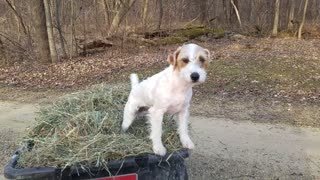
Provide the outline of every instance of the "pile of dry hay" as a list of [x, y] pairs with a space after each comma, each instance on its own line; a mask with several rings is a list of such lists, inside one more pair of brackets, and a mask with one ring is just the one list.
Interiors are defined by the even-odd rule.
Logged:
[[[105, 168], [108, 161], [112, 160], [123, 159], [124, 157], [133, 156], [145, 153], [152, 153], [152, 144], [148, 137], [149, 133], [145, 119], [137, 119], [126, 133], [121, 132], [120, 127], [123, 115], [123, 109], [126, 102], [129, 91], [129, 86], [123, 85], [113, 86], [102, 84], [91, 89], [63, 97], [56, 102], [51, 106], [41, 109], [36, 120], [36, 124], [25, 137], [25, 141], [32, 142], [34, 145], [31, 151], [26, 151], [22, 152], [18, 163], [20, 167], [44, 167], [51, 166], [63, 168], [73, 166], [87, 167], [92, 166]], [[171, 117], [164, 117], [163, 141], [169, 152], [172, 152], [180, 148], [180, 142], [176, 130], [176, 126]]]

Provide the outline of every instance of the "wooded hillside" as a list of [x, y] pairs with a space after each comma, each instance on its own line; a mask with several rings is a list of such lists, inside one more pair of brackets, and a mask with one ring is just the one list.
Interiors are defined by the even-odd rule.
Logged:
[[272, 0], [268, 1], [254, 0], [181, 0], [174, 1], [166, 0], [39, 0], [0, 0], [0, 64], [10, 64], [14, 62], [31, 61], [36, 61], [44, 63], [52, 63], [80, 55], [85, 55], [93, 49], [103, 49], [116, 45], [122, 45], [127, 42], [140, 43], [152, 46], [164, 44], [181, 43], [198, 36], [210, 36], [216, 38], [222, 37], [231, 32], [235, 32], [246, 35], [262, 37], [293, 37], [302, 38], [319, 37], [320, 21], [320, 0]]

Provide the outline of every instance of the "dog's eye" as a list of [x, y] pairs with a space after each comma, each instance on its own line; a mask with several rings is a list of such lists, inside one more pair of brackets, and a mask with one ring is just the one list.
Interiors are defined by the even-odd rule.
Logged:
[[182, 59], [183, 62], [187, 64], [188, 62], [189, 64], [189, 59]]
[[202, 64], [203, 63], [205, 62], [205, 59], [201, 56], [200, 55], [199, 60]]

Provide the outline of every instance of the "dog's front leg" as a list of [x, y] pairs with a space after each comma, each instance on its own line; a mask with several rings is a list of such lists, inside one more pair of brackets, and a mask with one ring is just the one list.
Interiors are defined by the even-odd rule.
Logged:
[[164, 112], [163, 110], [154, 108], [150, 108], [149, 110], [150, 116], [151, 131], [150, 138], [152, 141], [153, 145], [153, 149], [154, 153], [159, 155], [164, 156], [166, 153], [166, 149], [163, 145], [161, 137], [162, 137], [162, 124]]
[[181, 144], [182, 142], [183, 147], [190, 149], [192, 149], [194, 148], [194, 144], [191, 140], [188, 134], [188, 123], [189, 113], [189, 109], [190, 108], [186, 107], [180, 111], [178, 115], [178, 131], [180, 138]]

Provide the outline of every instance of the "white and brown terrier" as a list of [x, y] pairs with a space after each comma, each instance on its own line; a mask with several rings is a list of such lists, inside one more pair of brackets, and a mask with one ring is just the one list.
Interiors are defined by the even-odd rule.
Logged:
[[148, 109], [149, 119], [151, 126], [150, 140], [152, 140], [154, 153], [163, 156], [166, 154], [166, 149], [163, 144], [161, 139], [162, 133], [162, 124], [164, 113], [174, 114], [178, 114], [178, 133], [183, 147], [191, 149], [194, 148], [194, 144], [191, 140], [188, 134], [188, 127], [189, 109], [193, 86], [204, 82], [206, 78], [206, 68], [210, 59], [210, 52], [207, 50], [195, 44], [187, 44], [178, 48], [173, 54], [168, 56], [168, 62], [171, 64], [166, 69], [139, 83], [138, 75], [132, 73], [130, 79], [131, 79], [132, 89], [128, 98], [124, 111], [124, 116], [122, 126], [123, 131], [126, 131], [132, 123], [138, 113], [143, 109]]

